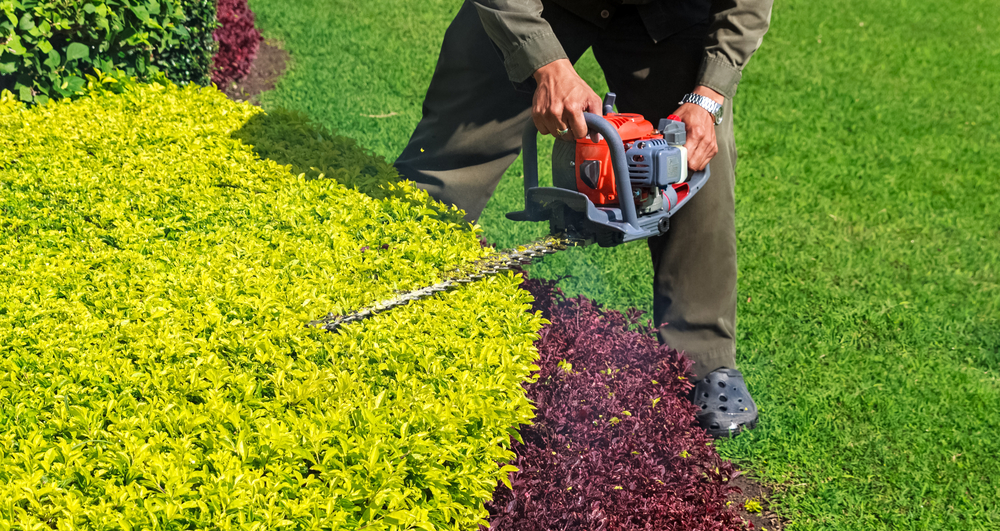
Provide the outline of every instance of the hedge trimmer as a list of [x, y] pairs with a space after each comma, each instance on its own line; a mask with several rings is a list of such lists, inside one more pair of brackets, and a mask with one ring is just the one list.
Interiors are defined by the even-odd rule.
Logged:
[[537, 130], [532, 122], [526, 127], [522, 142], [524, 157], [525, 211], [507, 213], [508, 219], [519, 221], [549, 221], [550, 235], [542, 240], [500, 252], [446, 273], [443, 282], [404, 293], [346, 315], [328, 315], [309, 324], [334, 331], [342, 326], [476, 280], [532, 262], [537, 258], [563, 250], [570, 246], [597, 243], [603, 248], [663, 234], [669, 229], [669, 219], [701, 189], [709, 177], [709, 168], [688, 175], [684, 124], [674, 115], [661, 120], [657, 128], [639, 114], [612, 113], [615, 95], [609, 92], [604, 101], [604, 116], [584, 112], [590, 135], [583, 139], [555, 142], [552, 157], [553, 187], [538, 187]]

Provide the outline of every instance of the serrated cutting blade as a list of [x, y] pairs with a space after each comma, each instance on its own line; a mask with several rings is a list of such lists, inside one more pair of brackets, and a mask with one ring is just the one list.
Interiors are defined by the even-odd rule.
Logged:
[[566, 249], [574, 243], [570, 240], [554, 237], [549, 237], [539, 241], [509, 249], [462, 266], [445, 274], [445, 279], [439, 283], [406, 292], [397, 292], [395, 297], [381, 301], [346, 315], [328, 314], [322, 318], [309, 322], [308, 326], [320, 327], [330, 331], [337, 331], [345, 325], [368, 318], [396, 307], [426, 298], [453, 288], [459, 285], [474, 282], [524, 264], [529, 264], [538, 258]]

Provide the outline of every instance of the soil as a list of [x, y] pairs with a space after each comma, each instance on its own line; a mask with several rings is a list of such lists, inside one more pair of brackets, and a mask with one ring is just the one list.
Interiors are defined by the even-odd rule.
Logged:
[[[247, 77], [220, 88], [233, 101], [246, 101], [259, 106], [258, 96], [263, 92], [274, 89], [278, 81], [285, 72], [290, 61], [290, 55], [282, 47], [282, 42], [265, 39], [261, 44]], [[745, 474], [741, 474], [731, 482], [740, 491], [729, 494], [727, 501], [734, 507], [743, 519], [750, 523], [753, 530], [781, 531], [785, 525], [786, 521], [769, 509], [769, 501], [774, 489], [762, 484]], [[756, 501], [760, 507], [760, 512], [751, 513], [746, 510], [746, 504], [748, 500]]]
[[[754, 531], [764, 530], [771, 531], [779, 531], [783, 529], [787, 521], [769, 510], [769, 500], [774, 488], [763, 485], [745, 474], [742, 474], [732, 480], [732, 485], [739, 488], [741, 492], [734, 492], [729, 495], [727, 501], [731, 503], [731, 507], [735, 507], [742, 518], [751, 524]], [[748, 500], [756, 501], [761, 508], [759, 512], [753, 513], [748, 512], [745, 507]]]
[[260, 105], [258, 97], [260, 93], [274, 89], [278, 81], [285, 72], [290, 61], [290, 55], [283, 49], [281, 41], [265, 40], [260, 44], [257, 55], [252, 64], [249, 73], [243, 79], [232, 82], [224, 87], [219, 87], [224, 94], [234, 101], [246, 101], [255, 105]]

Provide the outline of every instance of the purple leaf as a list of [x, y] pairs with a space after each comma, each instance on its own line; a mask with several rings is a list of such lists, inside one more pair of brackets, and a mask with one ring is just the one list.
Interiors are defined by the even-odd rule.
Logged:
[[652, 328], [639, 324], [643, 313], [633, 309], [624, 314], [603, 308], [584, 297], [566, 298], [553, 281], [527, 280], [523, 285], [535, 298], [533, 311], [541, 311], [550, 324], [542, 330], [536, 344], [540, 354], [538, 379], [524, 387], [537, 408], [534, 424], [521, 428], [523, 443], [512, 441], [518, 473], [512, 490], [499, 486], [489, 507], [492, 518], [491, 529], [516, 531], [557, 529], [672, 530], [732, 530], [745, 528], [740, 516], [725, 506], [730, 481], [737, 473], [732, 465], [718, 456], [704, 431], [694, 424], [694, 408], [685, 397], [693, 386], [685, 376], [692, 363], [679, 352], [655, 342]]

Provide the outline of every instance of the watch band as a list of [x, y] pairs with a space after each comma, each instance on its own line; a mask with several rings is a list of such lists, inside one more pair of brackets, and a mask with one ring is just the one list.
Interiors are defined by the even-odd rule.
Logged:
[[715, 125], [721, 124], [723, 117], [723, 106], [710, 98], [698, 94], [688, 93], [683, 96], [679, 104], [692, 103], [701, 107], [713, 115], [715, 119], [714, 121]]

